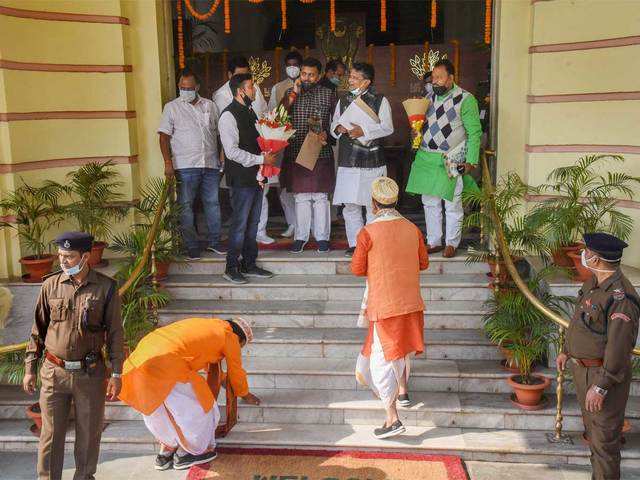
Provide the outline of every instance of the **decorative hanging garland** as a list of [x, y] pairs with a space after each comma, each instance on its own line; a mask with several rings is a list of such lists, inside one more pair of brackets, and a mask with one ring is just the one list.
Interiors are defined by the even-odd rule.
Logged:
[[330, 31], [335, 33], [336, 23], [335, 1], [335, 0], [330, 0]]
[[230, 5], [229, 0], [225, 0], [224, 3], [224, 19], [225, 33], [230, 35], [231, 31], [231, 26], [230, 9]]
[[301, 3], [306, 4], [310, 4], [314, 2], [316, 0], [300, 0]]
[[387, 30], [387, 9], [386, 0], [381, 0], [380, 5], [380, 31], [382, 32], [386, 32]]
[[396, 84], [396, 47], [395, 43], [390, 43], [390, 51], [391, 55], [390, 66], [390, 82], [391, 86], [395, 86]]
[[373, 44], [369, 44], [368, 47], [367, 59], [367, 63], [373, 65], [373, 49], [374, 45]]
[[182, 0], [178, 0], [176, 4], [177, 14], [177, 25], [178, 47], [178, 60], [179, 66], [182, 70], [185, 66], [184, 36], [183, 27], [183, 19]]
[[278, 46], [275, 48], [274, 55], [275, 77], [275, 83], [278, 83], [280, 80], [280, 73], [281, 57], [282, 47]]
[[492, 17], [492, 0], [485, 0], [485, 24], [484, 43], [488, 45], [491, 43]]
[[286, 0], [281, 0], [281, 5], [282, 25], [282, 31], [287, 30], [287, 11]]
[[250, 3], [257, 4], [263, 3], [264, 0], [249, 0]]
[[430, 19], [430, 26], [432, 29], [437, 27], [437, 0], [431, 0]]
[[190, 14], [195, 18], [202, 21], [209, 19], [216, 11], [221, 1], [222, 0], [215, 0], [207, 13], [203, 14], [199, 13], [195, 9], [191, 4], [191, 0], [184, 0], [187, 8]]
[[227, 75], [228, 69], [228, 49], [224, 48], [222, 54], [222, 67], [223, 77]]
[[453, 61], [455, 72], [455, 79], [458, 83], [461, 77], [460, 73], [460, 43], [458, 39], [454, 39], [450, 41], [453, 46]]

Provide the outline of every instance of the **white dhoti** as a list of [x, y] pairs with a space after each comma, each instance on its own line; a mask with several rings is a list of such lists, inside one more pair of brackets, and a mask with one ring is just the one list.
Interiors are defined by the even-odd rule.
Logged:
[[356, 371], [356, 380], [362, 385], [369, 386], [377, 397], [381, 399], [385, 409], [389, 408], [396, 400], [398, 395], [400, 382], [403, 374], [408, 381], [410, 370], [410, 353], [401, 359], [390, 361], [385, 359], [382, 347], [376, 328], [374, 324], [373, 341], [371, 352], [371, 356], [367, 358], [360, 353], [357, 360]]
[[178, 447], [187, 452], [194, 455], [199, 455], [216, 447], [215, 432], [221, 416], [216, 402], [209, 412], [205, 412], [197, 399], [190, 383], [177, 383], [164, 402], [149, 416], [143, 415], [144, 423], [160, 444], [173, 449]]
[[[462, 176], [458, 176], [453, 199], [452, 201], [444, 200], [446, 216], [446, 244], [457, 248], [460, 244], [462, 233], [462, 223], [464, 215], [464, 210], [461, 197], [463, 186]], [[442, 246], [442, 213], [441, 198], [430, 195], [422, 195], [422, 202], [424, 207], [427, 235], [427, 242], [430, 247]]]

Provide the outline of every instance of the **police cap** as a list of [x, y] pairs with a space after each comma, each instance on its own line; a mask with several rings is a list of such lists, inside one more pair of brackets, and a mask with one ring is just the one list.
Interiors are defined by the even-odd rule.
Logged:
[[596, 232], [594, 233], [585, 233], [583, 236], [586, 247], [590, 250], [596, 253], [603, 259], [607, 261], [614, 262], [618, 261], [622, 258], [623, 250], [628, 244], [615, 236], [604, 232]]
[[93, 236], [85, 232], [72, 231], [68, 232], [65, 232], [59, 235], [54, 241], [61, 249], [71, 251], [78, 251], [82, 253], [91, 251], [93, 240]]

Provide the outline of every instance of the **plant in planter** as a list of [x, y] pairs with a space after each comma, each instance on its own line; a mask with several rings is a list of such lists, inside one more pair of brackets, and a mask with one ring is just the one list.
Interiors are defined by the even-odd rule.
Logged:
[[[551, 383], [549, 378], [532, 373], [535, 362], [539, 361], [546, 355], [549, 343], [558, 340], [557, 327], [531, 304], [527, 298], [518, 289], [494, 290], [492, 296], [485, 304], [488, 312], [483, 319], [485, 332], [491, 341], [509, 351], [518, 370], [518, 374], [513, 375], [507, 380], [515, 393], [512, 397], [512, 401], [521, 408], [529, 410], [544, 408], [541, 398], [545, 388]], [[530, 278], [527, 283], [530, 290], [551, 309], [557, 312], [564, 312], [572, 303], [572, 298], [553, 295], [543, 288], [543, 282], [557, 269], [552, 266], [546, 266]]]
[[[26, 371], [25, 362], [26, 351], [19, 351], [0, 355], [0, 382], [12, 385], [21, 385]], [[26, 407], [26, 415], [35, 423], [31, 430], [38, 437], [42, 424], [41, 412], [39, 402], [37, 401]], [[36, 378], [38, 388], [40, 385], [40, 378], [38, 374]], [[39, 362], [39, 368], [43, 362]]]
[[21, 258], [20, 262], [28, 272], [24, 278], [25, 282], [41, 282], [43, 276], [51, 272], [55, 256], [50, 253], [50, 243], [47, 239], [47, 235], [51, 228], [59, 224], [63, 218], [63, 208], [57, 203], [63, 190], [61, 186], [51, 182], [48, 182], [39, 187], [23, 184], [7, 195], [0, 203], [0, 208], [14, 219], [1, 221], [0, 226], [16, 229], [21, 245], [31, 254]]
[[102, 263], [102, 255], [111, 231], [112, 224], [124, 218], [129, 208], [123, 201], [123, 195], [117, 191], [123, 186], [123, 182], [119, 180], [120, 175], [113, 167], [113, 163], [109, 161], [104, 163], [89, 163], [67, 175], [67, 185], [60, 186], [71, 198], [71, 203], [65, 206], [66, 212], [74, 218], [80, 230], [91, 234], [95, 238], [89, 262], [92, 267]]
[[617, 155], [589, 155], [580, 158], [575, 165], [555, 169], [547, 176], [547, 183], [540, 187], [541, 191], [552, 196], [534, 208], [533, 216], [545, 223], [545, 234], [551, 247], [555, 265], [567, 267], [577, 267], [582, 274], [580, 279], [585, 280], [590, 277], [590, 273], [581, 270], [580, 255], [582, 233], [586, 232], [605, 231], [613, 234], [622, 239], [629, 239], [633, 226], [633, 218], [617, 209], [617, 200], [621, 198], [632, 199], [635, 187], [640, 186], [640, 178], [619, 172], [613, 172], [606, 170], [606, 174], [600, 173], [609, 167], [609, 163], [623, 163], [624, 157]]
[[[526, 185], [516, 173], [511, 172], [498, 179], [493, 196], [495, 203], [497, 216], [501, 219], [505, 237], [515, 262], [528, 254], [534, 254], [546, 258], [549, 254], [549, 247], [542, 229], [544, 225], [539, 218], [528, 214], [523, 210], [526, 196], [537, 193], [539, 189]], [[476, 210], [464, 218], [463, 226], [467, 228], [474, 227], [480, 228], [491, 242], [495, 245], [496, 228], [492, 217], [485, 207], [492, 201], [492, 195], [487, 187], [483, 186], [480, 190], [463, 193], [463, 201]], [[485, 262], [489, 264], [491, 271], [495, 275], [496, 265], [500, 266], [499, 283], [504, 284], [509, 280], [508, 273], [499, 253], [491, 250], [488, 245], [477, 245], [469, 249], [467, 262]]]

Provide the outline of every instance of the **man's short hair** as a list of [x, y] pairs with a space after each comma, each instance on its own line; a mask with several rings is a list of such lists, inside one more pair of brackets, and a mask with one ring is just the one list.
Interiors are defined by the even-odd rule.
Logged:
[[234, 98], [237, 94], [237, 91], [241, 88], [246, 81], [254, 79], [250, 73], [243, 73], [241, 74], [237, 74], [232, 76], [229, 81], [229, 85]]
[[249, 64], [247, 58], [243, 56], [236, 56], [232, 58], [231, 59], [228, 64], [228, 69], [227, 69], [229, 73], [233, 74], [237, 68], [249, 68]]
[[320, 61], [315, 58], [312, 57], [308, 57], [302, 61], [301, 67], [312, 67], [317, 69], [318, 73], [322, 73], [322, 65]]
[[237, 335], [241, 344], [246, 343], [247, 339], [245, 334], [241, 327], [240, 326], [231, 320], [226, 320], [230, 325], [233, 331], [233, 333]]
[[434, 64], [433, 69], [437, 67], [444, 67], [449, 75], [455, 75], [455, 68], [452, 62], [448, 59], [441, 59]]
[[190, 67], [186, 67], [182, 69], [181, 69], [178, 77], [179, 79], [193, 77], [197, 85], [200, 85], [200, 79], [196, 72], [191, 68]]
[[379, 209], [395, 209], [397, 205], [397, 202], [395, 202], [391, 204], [383, 204], [372, 198], [372, 203]]
[[371, 83], [373, 83], [375, 78], [375, 71], [374, 67], [370, 64], [365, 62], [357, 62], [352, 65], [352, 68], [362, 74], [365, 79], [370, 80]]
[[286, 56], [285, 57], [284, 61], [285, 65], [289, 60], [297, 60], [298, 64], [302, 64], [303, 62], [303, 58], [299, 51], [295, 50], [288, 52]]
[[346, 65], [341, 60], [337, 59], [330, 59], [326, 64], [325, 68], [325, 72], [336, 72], [339, 67], [346, 69]]
[[425, 72], [422, 78], [423, 82], [432, 77], [432, 71], [429, 71]]

